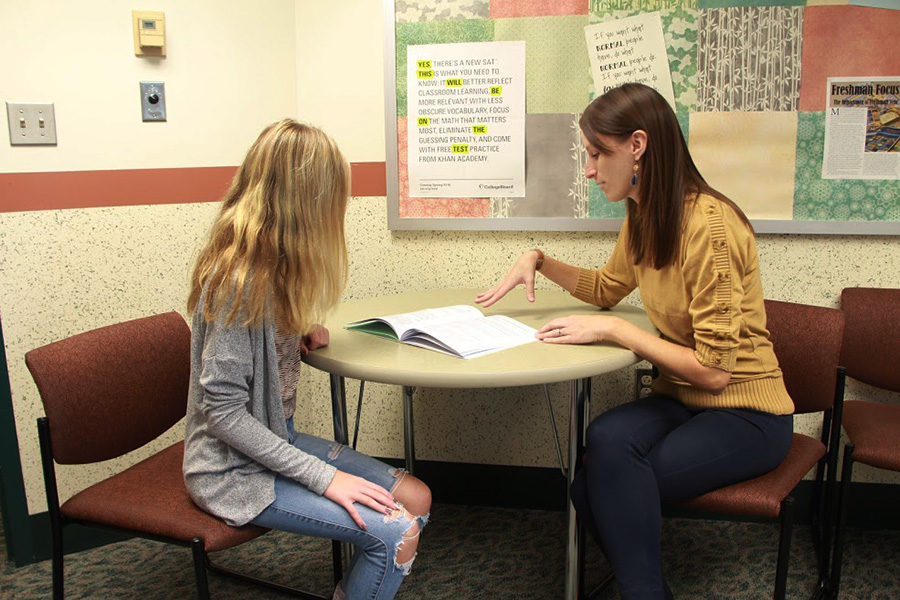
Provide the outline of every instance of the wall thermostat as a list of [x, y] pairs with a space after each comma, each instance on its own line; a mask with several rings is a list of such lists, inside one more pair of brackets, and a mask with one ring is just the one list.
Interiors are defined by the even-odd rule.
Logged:
[[156, 11], [132, 11], [135, 56], [153, 56], [162, 57], [166, 56], [165, 37], [165, 13]]

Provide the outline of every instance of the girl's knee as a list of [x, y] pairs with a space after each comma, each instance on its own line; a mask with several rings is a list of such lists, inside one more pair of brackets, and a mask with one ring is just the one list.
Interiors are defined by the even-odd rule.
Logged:
[[401, 507], [385, 517], [385, 521], [396, 520], [409, 525], [402, 530], [395, 544], [395, 566], [408, 574], [417, 552], [420, 534], [430, 512], [432, 497], [430, 488], [419, 479], [403, 471], [399, 471], [397, 481], [391, 492], [395, 499], [400, 503]]
[[404, 531], [399, 544], [396, 549], [396, 561], [399, 566], [406, 566], [406, 570], [411, 565], [411, 561], [415, 558], [419, 541], [420, 527], [417, 521], [413, 520], [409, 528]]
[[393, 496], [413, 515], [421, 517], [429, 514], [432, 500], [431, 490], [424, 482], [406, 472], [402, 472], [399, 477], [397, 482], [392, 491]]
[[408, 573], [416, 556], [421, 530], [424, 523], [421, 517], [413, 515], [406, 507], [402, 506], [382, 517], [383, 525], [378, 529], [382, 532], [376, 536], [381, 543], [373, 543], [370, 549], [376, 553], [388, 549], [388, 557], [393, 556], [394, 568], [404, 571], [404, 574]]

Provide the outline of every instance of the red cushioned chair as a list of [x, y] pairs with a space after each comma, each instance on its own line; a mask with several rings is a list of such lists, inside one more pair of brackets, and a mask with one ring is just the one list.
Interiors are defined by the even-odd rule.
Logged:
[[[806, 474], [816, 468], [815, 490], [812, 509], [814, 538], [817, 556], [819, 577], [812, 594], [813, 598], [827, 598], [827, 556], [830, 543], [828, 521], [833, 494], [844, 382], [844, 369], [838, 365], [844, 324], [843, 312], [836, 309], [785, 302], [766, 300], [767, 325], [784, 377], [786, 387], [794, 403], [794, 414], [822, 413], [822, 429], [821, 440], [794, 432], [788, 455], [779, 466], [765, 475], [711, 491], [674, 507], [692, 512], [713, 513], [781, 521], [773, 598], [777, 600], [785, 599], [787, 574], [794, 513], [794, 490]], [[592, 598], [613, 579], [610, 574], [587, 597]]]
[[[235, 547], [269, 531], [255, 526], [233, 527], [196, 507], [187, 495], [182, 472], [183, 444], [182, 440], [121, 472], [80, 491], [60, 506], [54, 464], [87, 464], [111, 459], [136, 449], [157, 438], [185, 416], [190, 368], [190, 330], [180, 314], [172, 312], [117, 324], [83, 333], [28, 352], [24, 358], [40, 393], [46, 416], [38, 419], [42, 464], [52, 532], [53, 599], [63, 599], [63, 529], [73, 523], [122, 531], [132, 535], [192, 547], [198, 595], [202, 599], [209, 598], [207, 570], [309, 599], [325, 598], [230, 571], [210, 562], [207, 553]], [[339, 545], [334, 544], [335, 581], [340, 579]]]
[[793, 491], [807, 473], [816, 468], [815, 490], [813, 502], [813, 529], [820, 576], [812, 594], [816, 598], [826, 598], [827, 567], [825, 563], [829, 546], [826, 514], [831, 494], [826, 488], [826, 469], [830, 488], [836, 470], [844, 376], [843, 369], [838, 366], [844, 322], [843, 313], [837, 309], [766, 300], [767, 324], [787, 389], [795, 405], [795, 414], [822, 413], [822, 436], [817, 439], [795, 432], [788, 455], [778, 467], [762, 476], [714, 490], [680, 505], [691, 510], [780, 520], [780, 535], [773, 597], [778, 600], [784, 599], [794, 511]]
[[[842, 362], [851, 378], [875, 387], [900, 392], [900, 289], [872, 288], [845, 288], [840, 298], [846, 321], [842, 354]], [[877, 468], [900, 471], [900, 405], [860, 400], [846, 401], [842, 423], [849, 442], [845, 443], [840, 488], [839, 513], [831, 576], [832, 597], [837, 598], [839, 593], [844, 532], [849, 492], [852, 486], [852, 467], [854, 462], [860, 462]]]

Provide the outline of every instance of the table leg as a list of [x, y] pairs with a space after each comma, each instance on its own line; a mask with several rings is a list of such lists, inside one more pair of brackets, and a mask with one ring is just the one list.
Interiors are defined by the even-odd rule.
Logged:
[[345, 382], [344, 377], [330, 374], [330, 382], [333, 425], [335, 441], [347, 445], [349, 442], [349, 436], [347, 418], [347, 412], [345, 390]]
[[[567, 474], [567, 484], [570, 486], [574, 478], [575, 468], [580, 462], [583, 452], [585, 432], [590, 410], [590, 378], [572, 381], [570, 385], [569, 442], [569, 452]], [[565, 600], [581, 600], [581, 568], [584, 550], [582, 536], [583, 530], [579, 525], [574, 507], [569, 499], [567, 503], [568, 529], [568, 540], [566, 557]]]
[[414, 435], [413, 412], [413, 398], [416, 387], [408, 386], [403, 386], [403, 407], [404, 429], [404, 449], [405, 453], [406, 469], [410, 474], [414, 474], [415, 450]]
[[[349, 438], [344, 377], [330, 374], [330, 383], [334, 437], [337, 442], [345, 445], [349, 444]], [[332, 541], [333, 555], [341, 557], [340, 565], [345, 573], [349, 569], [349, 562], [352, 555], [352, 545], [346, 542]], [[342, 574], [336, 568], [335, 577], [337, 583], [341, 578]]]

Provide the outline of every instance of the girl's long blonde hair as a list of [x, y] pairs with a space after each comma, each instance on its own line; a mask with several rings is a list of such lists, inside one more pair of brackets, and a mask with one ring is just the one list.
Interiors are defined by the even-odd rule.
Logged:
[[297, 334], [306, 334], [340, 298], [347, 276], [344, 218], [350, 187], [349, 165], [332, 139], [318, 128], [287, 119], [268, 126], [251, 146], [226, 195], [221, 209], [194, 267], [187, 311], [202, 310], [204, 319], [211, 322], [223, 315], [226, 324], [258, 325], [267, 317], [274, 316], [280, 329]]

